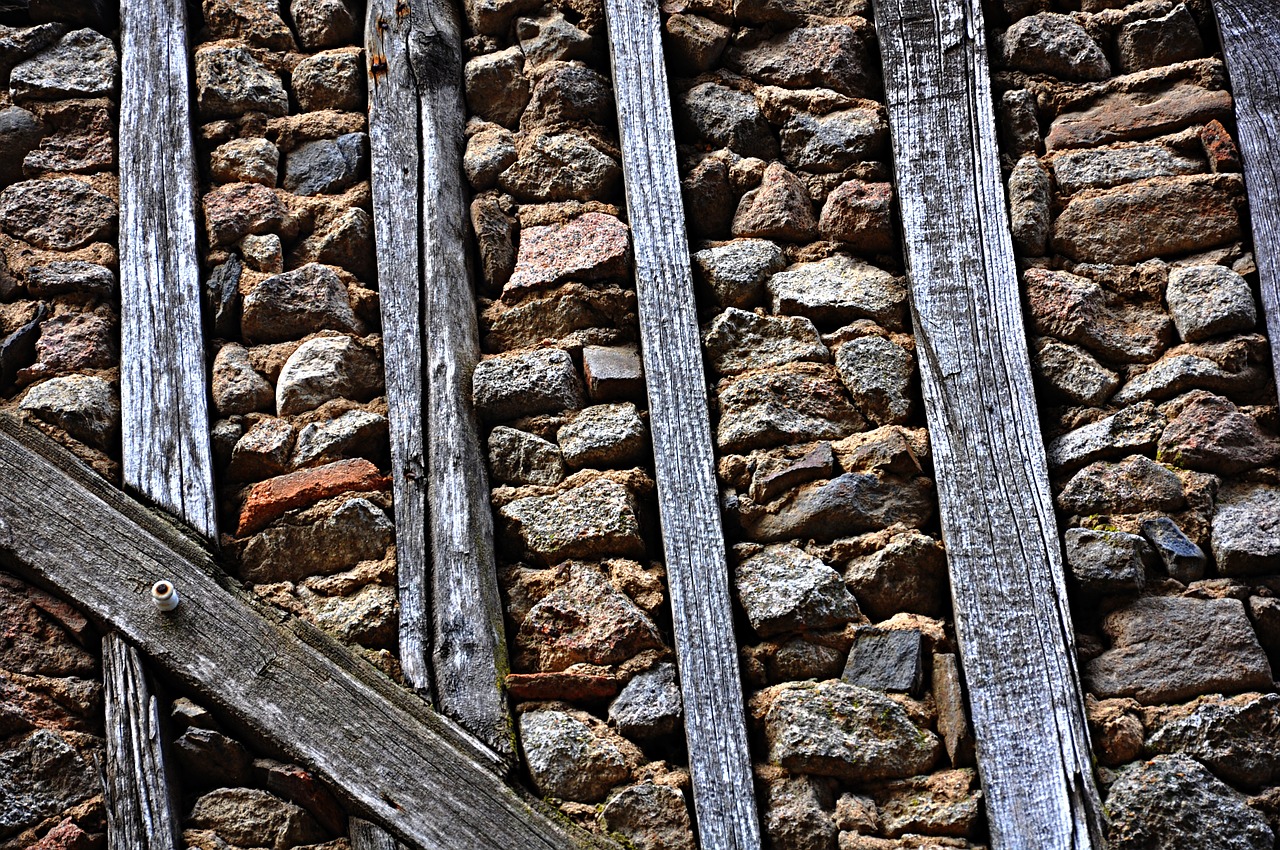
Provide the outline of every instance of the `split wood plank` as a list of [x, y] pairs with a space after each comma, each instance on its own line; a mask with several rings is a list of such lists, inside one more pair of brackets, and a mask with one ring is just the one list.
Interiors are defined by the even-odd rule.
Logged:
[[695, 808], [702, 847], [718, 850], [758, 850], [760, 839], [744, 713], [742, 689], [707, 402], [706, 387], [678, 171], [668, 84], [661, 43], [659, 9], [656, 0], [606, 0], [605, 8], [619, 121], [628, 214], [632, 235], [641, 336], [666, 569], [669, 584]]
[[[399, 427], [416, 427], [425, 433], [426, 517], [430, 554], [427, 582], [430, 603], [410, 612], [417, 619], [429, 607], [433, 628], [429, 641], [434, 693], [440, 709], [514, 765], [516, 745], [503, 680], [509, 665], [497, 576], [489, 486], [471, 394], [472, 376], [480, 351], [474, 298], [468, 261], [468, 210], [462, 163], [465, 118], [460, 18], [452, 0], [423, 0], [413, 3], [374, 0], [369, 8], [371, 132], [382, 138], [374, 147], [374, 218], [410, 232], [378, 244], [381, 291], [400, 290], [389, 309], [404, 309], [391, 328], [396, 334], [424, 333], [423, 343], [397, 343], [408, 358], [391, 366], [403, 388]], [[384, 258], [412, 239], [417, 243], [408, 255]], [[417, 483], [408, 510], [420, 510]], [[427, 638], [411, 636], [417, 647], [426, 647]], [[414, 256], [421, 260], [417, 270], [407, 264]], [[420, 286], [420, 297], [407, 294], [413, 286]], [[418, 370], [425, 366], [425, 390]], [[416, 377], [418, 402], [412, 399]], [[393, 279], [382, 277], [384, 266]]]
[[1280, 389], [1280, 200], [1280, 102], [1276, 89], [1280, 74], [1280, 10], [1273, 0], [1214, 0], [1213, 4], [1234, 97], [1237, 130], [1250, 209], [1255, 255], [1259, 273], [1261, 297], [1271, 349], [1274, 377]]
[[105, 706], [106, 772], [105, 790], [109, 847], [133, 850], [177, 850], [182, 847], [169, 789], [162, 739], [160, 715], [156, 699], [151, 693], [139, 654], [113, 632], [103, 639], [104, 700]]
[[[613, 843], [578, 833], [547, 814], [545, 805], [502, 782], [504, 764], [490, 750], [315, 627], [258, 604], [216, 566], [207, 550], [176, 524], [115, 489], [42, 434], [5, 415], [0, 423], [0, 560], [25, 578], [55, 591], [139, 648], [156, 666], [233, 719], [239, 728], [272, 744], [330, 784], [354, 813], [372, 819], [413, 847], [536, 848], [613, 847]], [[172, 580], [183, 600], [175, 611], [162, 614], [150, 601], [148, 589], [160, 577]]]
[[125, 486], [181, 518], [206, 537], [217, 539], [208, 417], [196, 227], [196, 171], [191, 134], [189, 61], [185, 0], [125, 0], [121, 4], [121, 87], [120, 126], [139, 130], [119, 134], [120, 202], [119, 255], [121, 298], [121, 404], [125, 419], [123, 430], [123, 478]]
[[352, 850], [405, 850], [404, 845], [395, 840], [392, 836], [374, 824], [359, 818], [350, 818], [349, 823], [349, 831]]
[[1079, 849], [1105, 846], [1102, 811], [1094, 779], [1064, 582], [1061, 552], [1034, 396], [999, 161], [980, 0], [875, 0], [875, 23], [880, 45], [922, 385], [937, 480], [942, 530], [948, 557], [957, 633], [966, 675], [993, 848]]

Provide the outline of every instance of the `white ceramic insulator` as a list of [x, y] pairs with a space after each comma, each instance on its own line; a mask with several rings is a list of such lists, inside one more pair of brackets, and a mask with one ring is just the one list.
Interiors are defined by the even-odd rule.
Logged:
[[180, 600], [178, 592], [171, 581], [162, 580], [155, 583], [151, 590], [152, 599], [158, 609], [165, 612], [172, 611], [178, 607]]

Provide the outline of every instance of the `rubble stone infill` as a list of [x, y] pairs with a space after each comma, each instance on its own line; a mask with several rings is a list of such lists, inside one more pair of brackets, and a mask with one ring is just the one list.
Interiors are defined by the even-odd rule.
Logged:
[[1178, 846], [1271, 848], [1280, 820], [1280, 778], [1274, 770], [1277, 700], [1273, 678], [1280, 647], [1280, 445], [1276, 398], [1258, 295], [1228, 86], [1209, 3], [1147, 0], [1129, 5], [1091, 0], [1067, 6], [1007, 1], [990, 11], [1011, 215], [1046, 442], [1069, 571], [1068, 579], [1091, 730], [1102, 775], [1114, 847], [1119, 849]]

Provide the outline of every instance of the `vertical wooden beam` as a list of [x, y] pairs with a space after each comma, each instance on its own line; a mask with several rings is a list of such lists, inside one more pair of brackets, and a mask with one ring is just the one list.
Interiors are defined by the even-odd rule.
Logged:
[[1280, 388], [1280, 200], [1280, 113], [1280, 101], [1275, 92], [1280, 75], [1280, 10], [1273, 0], [1213, 0], [1224, 56], [1232, 84], [1239, 144], [1241, 149], [1263, 308], [1269, 340], [1276, 383]]
[[392, 836], [374, 824], [358, 818], [350, 818], [349, 823], [350, 838], [352, 850], [406, 850], [405, 846], [399, 842]]
[[[418, 300], [401, 290], [394, 298], [403, 313], [386, 333], [409, 334], [417, 318], [424, 343], [396, 342], [407, 361], [390, 365], [404, 389], [393, 425], [425, 431], [426, 515], [430, 549], [429, 605], [413, 599], [409, 617], [421, 619], [429, 606], [433, 628], [430, 641], [420, 634], [408, 636], [415, 653], [429, 643], [435, 697], [440, 708], [510, 762], [515, 760], [514, 732], [502, 684], [508, 664], [496, 568], [489, 488], [471, 396], [472, 373], [479, 358], [478, 329], [468, 259], [468, 217], [462, 163], [465, 118], [460, 20], [451, 0], [423, 0], [413, 3], [374, 0], [369, 6], [369, 41], [375, 220], [411, 231], [409, 235], [378, 242], [380, 287], [407, 290], [416, 281], [422, 288]], [[404, 468], [395, 472], [398, 484], [412, 492], [408, 511], [419, 511], [418, 487], [400, 481], [414, 471], [411, 438], [401, 437]], [[405, 259], [387, 255], [415, 239], [420, 268], [410, 270]], [[414, 402], [411, 382], [425, 367], [425, 402]], [[384, 267], [398, 278], [390, 282], [380, 275]], [[415, 167], [421, 182], [411, 185]]]
[[1103, 815], [1092, 773], [1091, 751], [1080, 693], [1059, 541], [1034, 397], [998, 155], [980, 0], [875, 0], [875, 22], [880, 45], [923, 390], [938, 486], [941, 524], [948, 556], [957, 633], [967, 680], [993, 848], [1079, 849], [1104, 846]]
[[699, 336], [657, 2], [653, 0], [605, 0], [620, 131], [629, 221], [632, 232], [640, 324], [663, 540], [683, 698], [690, 767], [701, 846], [718, 850], [756, 850], [760, 844], [729, 584]]

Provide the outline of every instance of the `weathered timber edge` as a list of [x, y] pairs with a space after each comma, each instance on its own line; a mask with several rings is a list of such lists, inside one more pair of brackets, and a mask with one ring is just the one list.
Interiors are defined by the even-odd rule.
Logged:
[[880, 45], [923, 393], [936, 470], [942, 531], [948, 557], [957, 634], [967, 681], [993, 848], [1081, 849], [1105, 846], [1103, 813], [1094, 780], [1064, 583], [1062, 559], [1035, 402], [999, 161], [982, 14], [978, 0], [875, 0], [875, 23]]
[[[141, 505], [101, 479], [50, 439], [8, 415], [0, 417], [0, 475], [8, 484], [0, 490], [0, 561], [35, 583], [59, 593], [103, 625], [116, 629], [157, 667], [205, 699], [251, 735], [269, 742], [329, 782], [353, 812], [370, 818], [413, 847], [540, 848], [617, 847], [610, 842], [578, 832], [552, 818], [545, 804], [502, 782], [503, 763], [478, 742], [315, 627], [258, 605], [221, 571], [198, 541], [167, 517]], [[162, 575], [175, 583], [184, 600], [171, 615], [158, 611], [148, 598], [150, 585]]]
[[1231, 81], [1240, 146], [1254, 239], [1254, 250], [1259, 273], [1261, 296], [1272, 357], [1272, 364], [1276, 385], [1280, 389], [1280, 207], [1276, 204], [1280, 195], [1280, 100], [1275, 91], [1280, 76], [1280, 11], [1272, 0], [1213, 0], [1224, 56]]
[[664, 553], [669, 585], [695, 809], [702, 848], [709, 850], [757, 850], [761, 839], [754, 794], [732, 608], [701, 351], [658, 10], [657, 0], [607, 0], [605, 7], [621, 141], [629, 223], [631, 227], [644, 369], [646, 377]]

